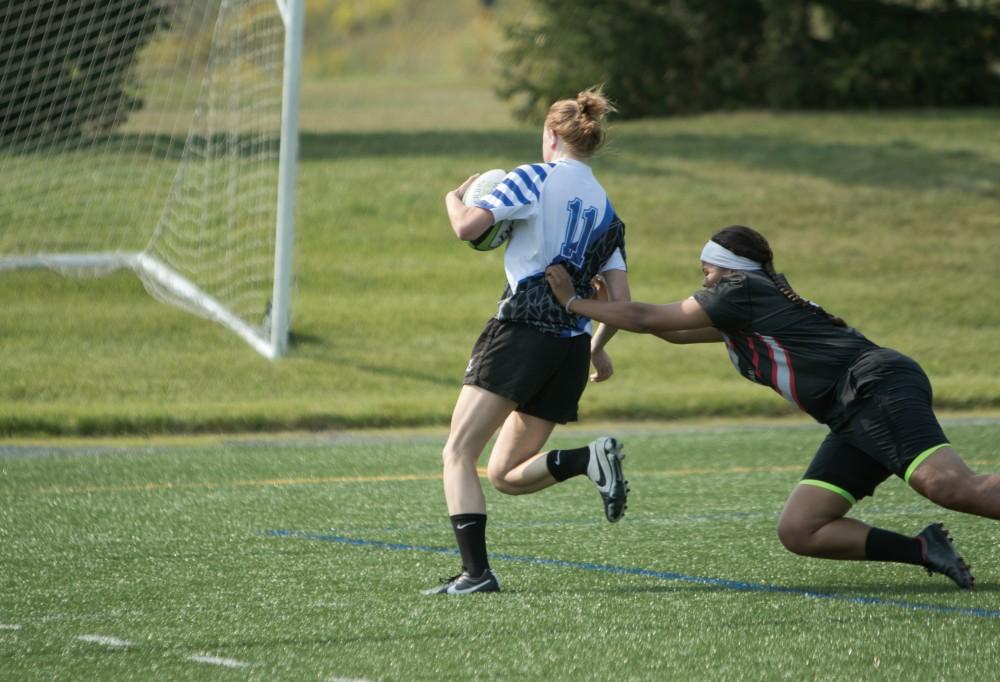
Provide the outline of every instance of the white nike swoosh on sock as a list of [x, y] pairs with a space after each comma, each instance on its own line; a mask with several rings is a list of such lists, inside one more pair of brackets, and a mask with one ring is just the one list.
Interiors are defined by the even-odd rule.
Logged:
[[460, 524], [456, 525], [456, 529], [460, 530], [476, 524], [476, 523], [477, 522], [473, 521], [472, 522], [468, 522], [463, 524]]

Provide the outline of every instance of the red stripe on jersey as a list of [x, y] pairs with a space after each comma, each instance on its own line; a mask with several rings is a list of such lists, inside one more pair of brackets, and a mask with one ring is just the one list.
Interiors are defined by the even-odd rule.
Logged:
[[757, 335], [767, 347], [770, 360], [772, 364], [771, 383], [772, 388], [790, 402], [802, 409], [802, 406], [798, 399], [794, 372], [788, 352], [776, 339], [770, 336], [765, 336], [758, 333]]
[[752, 353], [752, 362], [755, 376], [758, 378], [763, 378], [759, 366], [759, 355], [752, 337], [748, 336], [747, 339], [749, 348]]

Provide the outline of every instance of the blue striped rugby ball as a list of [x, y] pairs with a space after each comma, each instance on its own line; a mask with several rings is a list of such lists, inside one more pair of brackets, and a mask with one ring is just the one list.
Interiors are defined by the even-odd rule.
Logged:
[[[477, 200], [490, 194], [506, 175], [506, 171], [502, 169], [491, 169], [480, 174], [467, 189], [463, 197], [463, 203], [467, 206], [473, 206]], [[481, 235], [475, 239], [466, 243], [473, 249], [479, 251], [489, 251], [497, 248], [509, 239], [515, 221], [507, 220], [501, 220], [491, 226]]]

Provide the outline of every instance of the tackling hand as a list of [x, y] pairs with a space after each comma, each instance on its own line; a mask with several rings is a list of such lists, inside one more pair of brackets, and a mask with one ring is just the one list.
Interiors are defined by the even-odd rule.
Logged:
[[565, 305], [566, 301], [575, 294], [574, 287], [568, 272], [562, 264], [556, 264], [548, 267], [545, 272], [545, 278], [554, 295], [561, 305]]

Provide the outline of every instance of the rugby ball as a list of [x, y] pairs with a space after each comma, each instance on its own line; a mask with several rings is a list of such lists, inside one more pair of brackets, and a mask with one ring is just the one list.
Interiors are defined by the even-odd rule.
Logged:
[[[502, 169], [493, 169], [481, 173], [467, 189], [463, 197], [463, 203], [467, 206], [472, 206], [481, 198], [490, 194], [506, 175], [506, 171]], [[514, 221], [508, 220], [501, 220], [491, 226], [481, 235], [475, 239], [467, 242], [470, 247], [478, 251], [488, 251], [498, 248], [509, 238], [514, 225]]]

